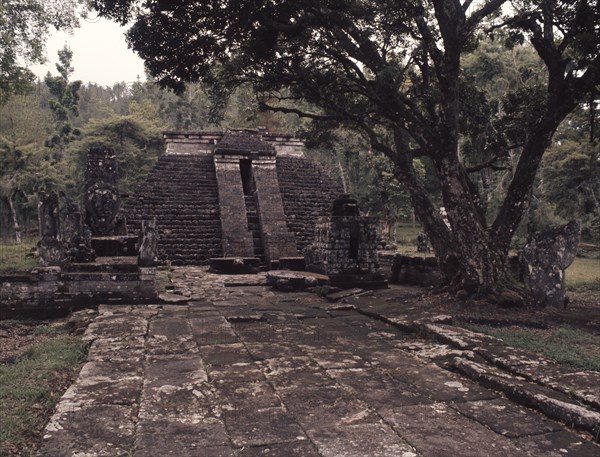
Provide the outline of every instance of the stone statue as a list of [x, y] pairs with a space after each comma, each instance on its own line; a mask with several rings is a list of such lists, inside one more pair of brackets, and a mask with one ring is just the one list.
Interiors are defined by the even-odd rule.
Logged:
[[59, 203], [57, 192], [51, 192], [49, 195], [44, 192], [40, 192], [39, 197], [38, 211], [40, 238], [37, 247], [39, 258], [39, 262], [41, 266], [60, 266], [65, 263], [66, 259], [63, 245], [59, 238], [60, 234]]
[[141, 240], [138, 255], [138, 265], [144, 267], [152, 267], [157, 265], [158, 258], [157, 257], [157, 250], [158, 236], [156, 228], [156, 219], [149, 221], [142, 221], [142, 225]]
[[565, 271], [575, 258], [580, 238], [580, 222], [572, 221], [566, 225], [541, 233], [534, 233], [521, 253], [521, 259], [526, 265], [525, 274], [526, 283], [532, 292], [535, 306], [541, 306], [562, 307], [566, 306], [565, 289]]
[[85, 173], [85, 196], [86, 224], [90, 227], [93, 236], [109, 236], [126, 234], [124, 220], [118, 215], [121, 204], [121, 198], [117, 187], [118, 177], [117, 161], [113, 148], [91, 148], [88, 154], [88, 161]]
[[86, 228], [83, 223], [83, 217], [81, 212], [79, 206], [72, 202], [67, 202], [66, 209], [63, 220], [62, 235], [63, 242], [67, 259], [72, 262], [92, 262], [95, 258], [95, 254], [91, 247], [91, 241], [90, 237], [86, 237]]

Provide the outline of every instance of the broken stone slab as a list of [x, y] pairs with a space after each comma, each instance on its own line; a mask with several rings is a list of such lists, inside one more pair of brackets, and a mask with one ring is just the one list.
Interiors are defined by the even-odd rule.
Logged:
[[502, 345], [476, 347], [475, 352], [502, 369], [516, 375], [545, 386], [555, 389], [591, 406], [600, 412], [600, 373], [593, 371], [578, 371], [574, 368], [561, 365], [552, 360], [529, 352], [524, 350]]
[[456, 357], [452, 363], [453, 367], [466, 376], [486, 387], [501, 391], [510, 399], [517, 402], [537, 409], [552, 418], [557, 419], [566, 424], [595, 435], [600, 432], [600, 413], [591, 410], [573, 402], [567, 396], [516, 378], [498, 369]]
[[181, 303], [188, 302], [189, 298], [185, 296], [173, 293], [165, 292], [166, 293], [159, 294], [158, 298], [164, 302], [171, 303]]
[[440, 342], [448, 344], [462, 350], [473, 349], [484, 344], [491, 344], [495, 345], [502, 344], [502, 340], [497, 338], [458, 327], [435, 323], [431, 323], [421, 320], [417, 322], [423, 334]]
[[360, 288], [355, 288], [351, 289], [348, 289], [326, 295], [326, 299], [331, 302], [335, 302], [343, 300], [350, 297], [354, 297], [365, 293], [365, 290]]
[[502, 369], [526, 379], [559, 391], [587, 404], [600, 411], [600, 391], [598, 387], [600, 383], [600, 373], [593, 371], [585, 371], [577, 372], [572, 368], [565, 367], [552, 360], [524, 350], [506, 346], [500, 339], [461, 328], [448, 325], [424, 323], [420, 326], [424, 335], [454, 347], [461, 350], [470, 350]]
[[300, 272], [284, 270], [277, 270], [268, 272], [266, 279], [267, 284], [278, 290], [287, 292], [302, 291], [312, 287], [315, 287], [327, 285], [329, 279], [327, 276], [316, 273], [306, 272]]

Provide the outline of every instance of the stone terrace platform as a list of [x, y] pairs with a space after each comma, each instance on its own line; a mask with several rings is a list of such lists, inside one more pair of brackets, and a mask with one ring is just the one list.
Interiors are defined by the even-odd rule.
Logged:
[[278, 293], [264, 286], [264, 275], [234, 276], [209, 275], [204, 268], [192, 267], [174, 270], [174, 293], [164, 297], [178, 303], [140, 306], [103, 306], [84, 336], [91, 342], [89, 359], [77, 380], [65, 394], [47, 428], [40, 456], [279, 456], [384, 457], [435, 456], [600, 456], [600, 447], [578, 433], [533, 410], [507, 400], [504, 396], [439, 366], [429, 354], [448, 346], [420, 340], [413, 334], [376, 317], [376, 299], [366, 304], [368, 316], [357, 306], [337, 305], [309, 293]]

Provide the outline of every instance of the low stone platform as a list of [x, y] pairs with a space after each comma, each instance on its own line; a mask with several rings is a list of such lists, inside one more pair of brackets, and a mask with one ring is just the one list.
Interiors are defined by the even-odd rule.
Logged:
[[[210, 274], [200, 268], [178, 268], [173, 271], [170, 295], [182, 297], [175, 305], [102, 306], [84, 336], [90, 343], [89, 359], [78, 378], [61, 399], [45, 433], [39, 456], [270, 456], [301, 457], [532, 456], [599, 456], [600, 448], [591, 439], [533, 409], [508, 400], [503, 394], [446, 369], [433, 354], [450, 351], [462, 356], [470, 348], [456, 349], [447, 344], [419, 338], [412, 330], [414, 321], [406, 328], [391, 321], [401, 322], [402, 314], [390, 315], [389, 295], [356, 295], [351, 304], [334, 304], [314, 294], [278, 292], [264, 286], [265, 274], [232, 276]], [[427, 324], [440, 325], [448, 319], [427, 317]]]

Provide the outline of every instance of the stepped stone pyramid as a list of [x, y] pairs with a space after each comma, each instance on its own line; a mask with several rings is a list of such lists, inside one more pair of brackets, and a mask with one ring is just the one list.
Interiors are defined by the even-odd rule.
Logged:
[[335, 198], [343, 192], [340, 184], [331, 178], [315, 163], [304, 156], [304, 142], [287, 135], [269, 133], [263, 129], [229, 129], [222, 132], [165, 132], [166, 151], [132, 197], [125, 201], [123, 207], [129, 230], [135, 234], [140, 230], [142, 220], [156, 219], [159, 236], [158, 248], [160, 261], [178, 265], [206, 265], [211, 258], [226, 257], [259, 258], [264, 265], [274, 265], [281, 259], [302, 256], [302, 250], [313, 241], [315, 224], [318, 217], [328, 213]]

